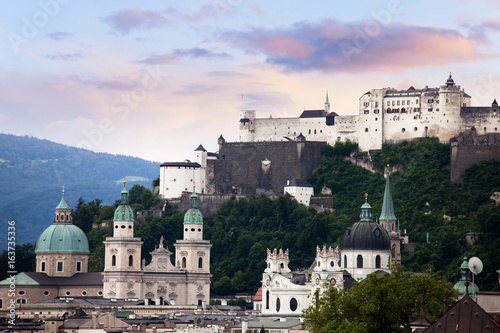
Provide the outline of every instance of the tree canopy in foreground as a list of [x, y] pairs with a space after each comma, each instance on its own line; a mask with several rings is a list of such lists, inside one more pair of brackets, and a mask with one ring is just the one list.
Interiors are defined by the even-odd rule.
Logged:
[[373, 333], [411, 332], [410, 323], [418, 317], [420, 306], [423, 306], [427, 319], [432, 322], [441, 316], [445, 307], [449, 307], [454, 303], [457, 294], [451, 283], [446, 282], [442, 274], [436, 273], [430, 270], [420, 274], [406, 272], [402, 266], [396, 265], [390, 274], [382, 274], [372, 273], [364, 280], [360, 282], [355, 282], [352, 288], [339, 290], [332, 286], [322, 294], [316, 293], [310, 307], [303, 312], [304, 326], [312, 333], [340, 332]]

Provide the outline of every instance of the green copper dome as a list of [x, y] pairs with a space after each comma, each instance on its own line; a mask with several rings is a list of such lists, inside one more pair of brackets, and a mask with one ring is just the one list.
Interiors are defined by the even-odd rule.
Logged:
[[51, 224], [40, 236], [36, 244], [35, 251], [36, 252], [89, 252], [89, 247], [87, 238], [84, 232], [78, 227], [72, 224]]
[[199, 209], [198, 208], [197, 200], [197, 196], [195, 192], [193, 190], [193, 195], [192, 193], [191, 198], [190, 209], [185, 213], [184, 220], [184, 224], [203, 224], [203, 218], [201, 213]]
[[121, 192], [121, 201], [120, 205], [116, 208], [114, 215], [114, 221], [134, 221], [134, 216], [133, 211], [129, 205], [128, 202], [128, 192], [125, 186], [125, 181], [124, 184], [123, 188]]
[[56, 208], [56, 213], [52, 225], [45, 229], [39, 237], [36, 243], [35, 252], [89, 252], [88, 240], [84, 232], [78, 227], [72, 224], [72, 221], [70, 213], [70, 208], [65, 199], [64, 192], [64, 188], [62, 197], [60, 202]]
[[454, 284], [454, 289], [458, 291], [460, 299], [465, 295], [467, 291], [467, 286], [464, 284], [468, 283], [468, 292], [471, 297], [475, 295], [479, 290], [478, 286], [472, 282], [471, 277], [472, 272], [470, 272], [468, 265], [468, 258], [464, 256], [464, 260], [459, 270], [461, 277], [459, 281]]

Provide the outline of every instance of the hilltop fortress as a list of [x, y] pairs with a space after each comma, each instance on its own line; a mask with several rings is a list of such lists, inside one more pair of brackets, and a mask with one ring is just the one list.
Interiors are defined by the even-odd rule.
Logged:
[[[265, 193], [269, 195], [282, 193], [289, 180], [296, 179], [307, 179], [320, 162], [322, 147], [326, 144], [333, 145], [348, 139], [359, 144], [360, 151], [380, 150], [383, 143], [395, 143], [426, 137], [437, 137], [442, 143], [448, 143], [453, 138], [473, 132], [475, 138], [490, 137], [486, 144], [473, 139], [475, 147], [467, 147], [457, 139], [453, 139], [453, 147], [457, 148], [452, 157], [452, 181], [460, 181], [462, 172], [470, 165], [469, 161], [479, 162], [485, 159], [498, 158], [500, 151], [496, 137], [500, 137], [500, 109], [495, 99], [490, 106], [471, 107], [471, 97], [456, 83], [450, 75], [444, 84], [438, 88], [425, 87], [419, 90], [412, 86], [406, 90], [398, 90], [390, 88], [373, 89], [363, 94], [359, 99], [359, 111], [357, 115], [340, 115], [332, 110], [327, 94], [323, 110], [304, 110], [298, 118], [257, 118], [254, 110], [243, 110], [239, 122], [240, 142], [226, 142], [222, 135], [218, 139], [219, 149], [217, 153], [207, 152], [201, 144], [194, 152], [193, 160], [186, 160], [182, 162], [166, 162], [161, 165], [159, 195], [164, 199], [181, 198], [182, 192], [186, 194], [180, 206], [187, 210], [189, 203], [188, 189], [196, 182], [197, 193], [207, 195], [253, 194]], [[496, 144], [485, 153], [483, 145]], [[212, 201], [207, 205], [202, 201], [199, 205], [216, 207]], [[217, 202], [223, 202], [226, 198], [220, 197]]]
[[240, 142], [278, 141], [292, 140], [301, 134], [309, 141], [321, 141], [332, 145], [339, 141], [351, 140], [358, 143], [361, 151], [380, 150], [383, 143], [393, 143], [425, 137], [438, 137], [441, 142], [446, 142], [463, 131], [475, 128], [478, 135], [489, 133], [498, 133], [500, 128], [499, 109], [496, 99], [489, 107], [471, 107], [471, 98], [460, 85], [456, 85], [450, 73], [445, 84], [437, 88], [425, 87], [419, 90], [412, 86], [406, 90], [398, 90], [391, 88], [373, 89], [363, 94], [359, 99], [359, 113], [355, 115], [339, 115], [331, 109], [327, 93], [324, 109], [318, 110], [304, 110], [298, 118], [256, 118], [256, 110], [243, 110], [239, 121]]

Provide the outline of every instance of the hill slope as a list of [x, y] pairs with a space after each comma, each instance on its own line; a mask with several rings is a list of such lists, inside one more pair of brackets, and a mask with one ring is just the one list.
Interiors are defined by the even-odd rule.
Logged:
[[[62, 185], [66, 187], [66, 198], [70, 206], [75, 207], [79, 196], [87, 201], [96, 198], [102, 199], [105, 204], [112, 203], [118, 198], [122, 185], [116, 182], [126, 176], [132, 176], [143, 177], [148, 180], [137, 183], [150, 187], [152, 180], [158, 177], [159, 171], [159, 163], [147, 161], [133, 157], [98, 153], [31, 137], [0, 134], [0, 215], [4, 221], [13, 220], [17, 221], [16, 240], [17, 244], [30, 242], [34, 243], [41, 230], [51, 224], [54, 210], [61, 197]], [[3, 250], [6, 245], [6, 237], [1, 237], [0, 245]]]

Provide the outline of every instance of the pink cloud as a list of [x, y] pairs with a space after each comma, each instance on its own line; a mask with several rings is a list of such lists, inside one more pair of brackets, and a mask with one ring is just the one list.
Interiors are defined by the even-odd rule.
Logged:
[[423, 66], [448, 64], [454, 62], [468, 62], [480, 60], [491, 56], [479, 53], [474, 40], [455, 30], [419, 26], [397, 23], [382, 25], [374, 20], [355, 23], [342, 23], [332, 20], [325, 20], [319, 23], [309, 24], [301, 23], [286, 29], [265, 30], [255, 29], [245, 32], [227, 32], [222, 37], [230, 43], [251, 52], [257, 51], [266, 55], [268, 63], [279, 65], [286, 71], [305, 71], [316, 70], [324, 72], [381, 71], [400, 71]]

